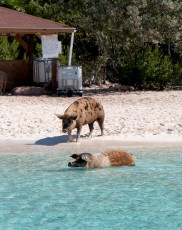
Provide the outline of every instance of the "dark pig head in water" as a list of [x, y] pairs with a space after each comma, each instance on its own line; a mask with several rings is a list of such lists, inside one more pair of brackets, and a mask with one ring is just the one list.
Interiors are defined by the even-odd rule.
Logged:
[[76, 160], [72, 162], [69, 162], [68, 165], [70, 167], [88, 167], [87, 163], [88, 165], [88, 161], [89, 162], [93, 160], [92, 154], [88, 153], [83, 153], [81, 154], [74, 154], [69, 157], [71, 157]]

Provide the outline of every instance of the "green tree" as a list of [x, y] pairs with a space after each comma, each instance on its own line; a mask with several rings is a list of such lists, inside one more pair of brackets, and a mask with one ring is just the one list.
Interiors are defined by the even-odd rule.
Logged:
[[0, 36], [0, 51], [1, 49], [0, 56], [0, 60], [13, 60], [17, 59], [19, 53], [18, 51], [19, 43], [14, 40], [10, 42], [7, 37], [3, 36]]
[[165, 87], [173, 84], [178, 81], [181, 68], [178, 64], [173, 64], [171, 59], [170, 56], [164, 55], [162, 50], [160, 48], [147, 45], [147, 46], [142, 47], [139, 52], [135, 55], [135, 60], [132, 62], [127, 62], [124, 66], [120, 66], [119, 73], [120, 71], [120, 82], [124, 84], [127, 84], [132, 85], [138, 88], [139, 89], [156, 89], [161, 90], [165, 88]]
[[[50, 0], [46, 1], [42, 0], [13, 0], [3, 0], [4, 4], [9, 2], [9, 7], [13, 7], [18, 10], [41, 17], [50, 19], [55, 21], [73, 26], [77, 28], [77, 33], [75, 34], [73, 62], [76, 65], [82, 65], [84, 70], [84, 78], [91, 75], [100, 76], [105, 73], [102, 73], [103, 66], [106, 66], [109, 73], [112, 77], [120, 79], [120, 69], [122, 68], [127, 77], [131, 69], [128, 64], [135, 66], [136, 57], [141, 50], [148, 44], [162, 47], [164, 52], [173, 58], [173, 64], [182, 58], [182, 30], [181, 26], [182, 16], [182, 0], [122, 0], [124, 1], [116, 0]], [[63, 34], [60, 38], [64, 46], [63, 60], [65, 56], [66, 58], [69, 45], [69, 39], [67, 35]], [[162, 55], [161, 57], [165, 59]]]

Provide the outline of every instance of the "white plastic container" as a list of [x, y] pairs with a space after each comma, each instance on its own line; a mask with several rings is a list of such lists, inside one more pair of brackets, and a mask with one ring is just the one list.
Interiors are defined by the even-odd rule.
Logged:
[[57, 72], [58, 90], [58, 92], [62, 93], [67, 94], [67, 93], [72, 91], [74, 95], [74, 93], [82, 95], [82, 67], [80, 66], [60, 66], [59, 68], [58, 66]]

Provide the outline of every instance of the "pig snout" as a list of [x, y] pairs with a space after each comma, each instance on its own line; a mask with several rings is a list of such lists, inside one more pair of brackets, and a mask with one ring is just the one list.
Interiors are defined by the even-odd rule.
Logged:
[[66, 123], [65, 125], [63, 122], [62, 132], [65, 133], [69, 131], [70, 127], [70, 125]]
[[79, 167], [79, 166], [76, 161], [72, 161], [74, 162], [69, 162], [68, 165], [68, 167]]

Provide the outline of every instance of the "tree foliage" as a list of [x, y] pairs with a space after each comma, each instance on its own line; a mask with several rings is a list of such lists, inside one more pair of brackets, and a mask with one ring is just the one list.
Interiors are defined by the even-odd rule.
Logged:
[[181, 68], [179, 64], [173, 64], [171, 58], [168, 56], [163, 54], [163, 50], [159, 48], [154, 46], [154, 47], [147, 45], [143, 47], [136, 54], [134, 60], [135, 61], [127, 62], [123, 63], [118, 69], [119, 69], [120, 76], [119, 81], [123, 84], [129, 83], [129, 84], [134, 86], [139, 89], [158, 89], [162, 90], [162, 89], [178, 80]]
[[18, 50], [19, 44], [15, 40], [9, 41], [7, 37], [3, 36], [0, 36], [0, 45], [1, 49], [0, 54], [0, 60], [15, 60], [18, 56], [18, 52], [19, 54]]
[[[144, 70], [144, 63], [148, 62], [152, 62], [149, 66], [152, 70], [153, 62], [152, 55], [159, 60], [155, 52], [159, 52], [158, 57], [162, 59], [161, 64], [166, 66], [170, 62], [170, 68], [165, 67], [170, 72], [178, 61], [181, 65], [182, 49], [182, 1], [180, 0], [89, 0], [23, 0], [3, 0], [0, 4], [14, 9], [76, 27], [78, 32], [75, 34], [74, 51], [74, 55], [73, 65], [83, 65], [84, 74], [84, 78], [91, 77], [91, 75], [101, 78], [105, 78], [104, 69], [108, 69], [106, 76], [113, 79], [121, 80], [121, 75], [120, 70], [124, 68], [128, 81], [130, 83], [129, 76], [132, 66], [136, 66], [136, 56], [140, 59], [140, 64], [144, 75], [146, 74]], [[67, 56], [68, 52], [69, 40], [66, 35], [61, 35], [62, 42], [65, 47], [63, 55]], [[153, 77], [150, 81], [156, 81]], [[146, 46], [151, 48], [147, 51]], [[164, 72], [160, 74], [167, 76]], [[144, 88], [149, 86], [142, 85]], [[173, 75], [171, 72], [169, 75]]]

